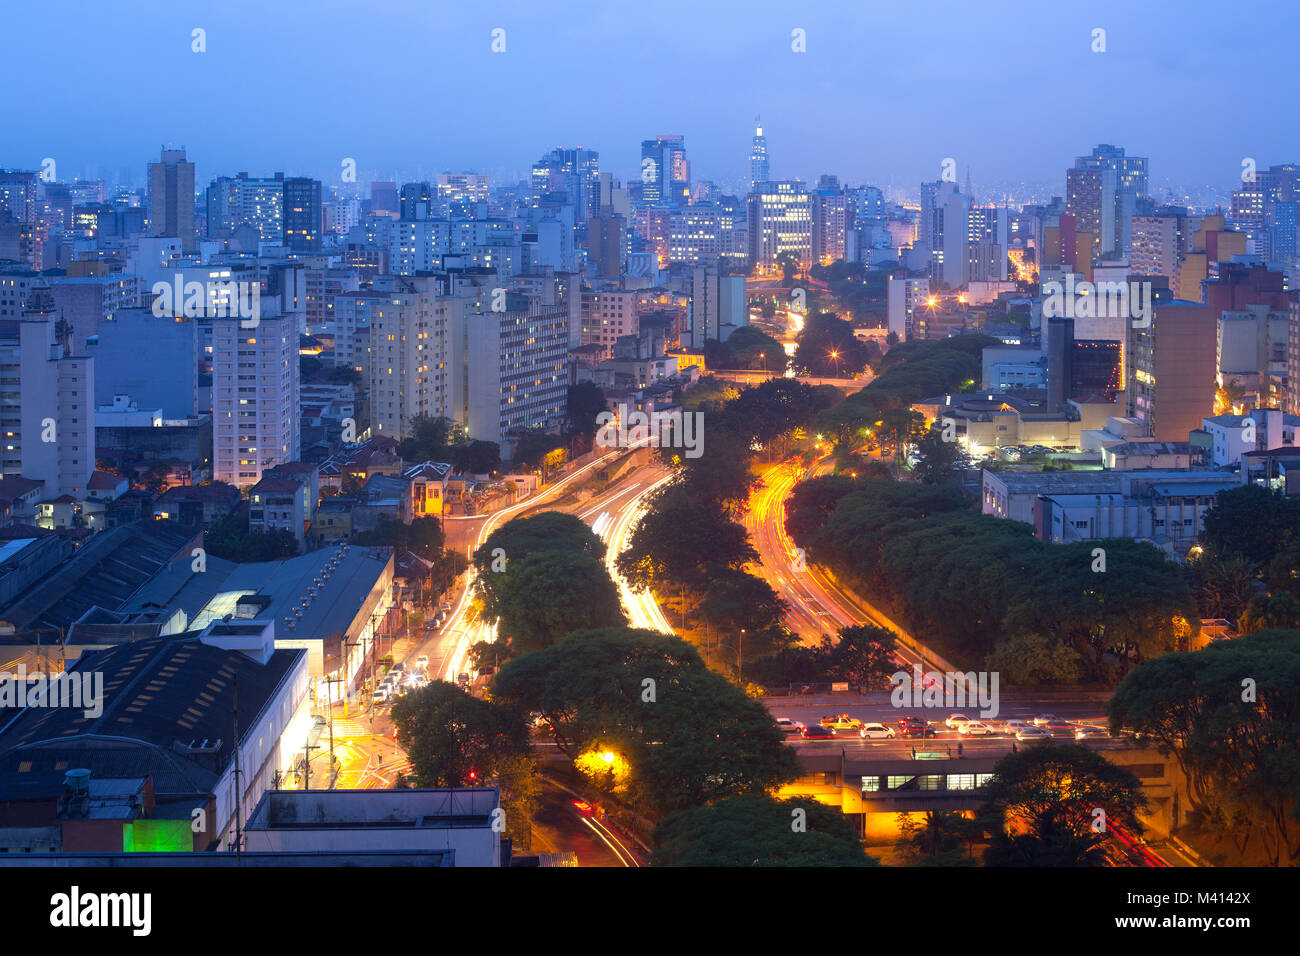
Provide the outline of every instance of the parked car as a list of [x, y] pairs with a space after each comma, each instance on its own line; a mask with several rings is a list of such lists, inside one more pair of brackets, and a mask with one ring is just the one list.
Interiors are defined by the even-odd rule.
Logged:
[[995, 733], [991, 727], [979, 720], [970, 720], [959, 725], [957, 729], [959, 734], [973, 736], [985, 736]]
[[1059, 720], [1060, 718], [1053, 714], [1040, 714], [1032, 719], [1033, 726], [1041, 726], [1055, 720]]
[[881, 723], [863, 723], [859, 730], [860, 737], [864, 739], [882, 739], [895, 737], [895, 733], [894, 729]]
[[1050, 733], [1040, 727], [1032, 726], [1027, 726], [1016, 732], [1016, 739], [1020, 741], [1050, 739]]
[[1004, 733], [1013, 734], [1024, 728], [1033, 726], [1032, 722], [1026, 720], [1013, 718], [1004, 721]]
[[1055, 719], [1039, 726], [1053, 736], [1073, 736], [1076, 730], [1076, 726], [1068, 721], [1061, 719]]
[[959, 713], [952, 713], [944, 721], [945, 726], [951, 729], [958, 729], [960, 725], [975, 719], [967, 715]]
[[796, 734], [801, 732], [804, 727], [803, 723], [787, 717], [778, 717], [775, 719], [777, 727], [787, 734]]
[[834, 716], [826, 717], [822, 717], [818, 723], [822, 726], [836, 731], [841, 730], [856, 730], [860, 728], [862, 721], [847, 714], [840, 714]]
[[458, 686], [467, 687], [470, 682], [470, 675], [463, 672], [458, 675], [457, 680]]
[[829, 728], [819, 725], [806, 725], [800, 731], [800, 735], [806, 739], [829, 739], [835, 736], [834, 731]]
[[391, 698], [391, 689], [389, 685], [381, 683], [375, 690], [373, 694], [373, 701], [375, 705], [385, 703]]
[[1084, 726], [1076, 728], [1074, 736], [1076, 740], [1103, 737], [1109, 737], [1110, 735], [1107, 729], [1094, 726]]

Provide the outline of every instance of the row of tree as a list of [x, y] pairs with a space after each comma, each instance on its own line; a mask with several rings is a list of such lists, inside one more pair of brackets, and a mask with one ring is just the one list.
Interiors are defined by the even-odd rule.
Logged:
[[785, 645], [791, 639], [779, 623], [786, 607], [767, 582], [744, 569], [759, 558], [739, 520], [756, 479], [751, 464], [756, 454], [782, 458], [820, 410], [836, 399], [836, 389], [813, 387], [783, 378], [770, 380], [726, 400], [701, 406], [704, 422], [704, 454], [697, 458], [679, 458], [672, 448], [660, 452], [679, 468], [676, 477], [650, 500], [647, 513], [634, 530], [627, 549], [617, 559], [617, 569], [635, 591], [649, 590], [677, 600], [684, 618], [690, 608], [693, 623], [708, 635], [734, 641], [736, 657], [761, 655]]
[[988, 660], [1005, 668], [1002, 679], [1014, 683], [1117, 680], [1131, 663], [1172, 651], [1188, 638], [1198, 610], [1179, 567], [1151, 545], [1122, 538], [1054, 545], [1038, 540], [1029, 525], [975, 513], [956, 489], [871, 478], [852, 479], [841, 475], [800, 483], [787, 505], [786, 529], [811, 559], [829, 567], [891, 610], [901, 623], [958, 660]]
[[998, 340], [984, 334], [955, 336], [938, 340], [913, 340], [894, 345], [873, 368], [877, 374], [871, 383], [836, 406], [821, 413], [816, 422], [817, 430], [842, 442], [865, 438], [869, 429], [880, 428], [886, 412], [892, 410], [898, 420], [891, 425], [898, 432], [904, 419], [911, 424], [907, 434], [923, 434], [923, 424], [917, 428], [920, 417], [910, 418], [912, 403], [927, 397], [967, 390], [977, 386], [982, 377], [981, 356], [983, 348], [998, 344]]

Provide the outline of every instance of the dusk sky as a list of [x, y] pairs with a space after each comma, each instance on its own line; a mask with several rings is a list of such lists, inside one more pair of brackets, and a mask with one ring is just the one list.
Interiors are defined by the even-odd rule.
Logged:
[[[1235, 6], [1190, 0], [1173, 11], [1114, 3], [748, 3], [744, 16], [699, 2], [448, 3], [323, 0], [314, 3], [129, 1], [124, 3], [14, 4], [5, 10], [5, 126], [0, 166], [38, 168], [43, 157], [55, 157], [61, 179], [93, 172], [113, 180], [126, 166], [138, 183], [163, 142], [185, 145], [202, 181], [233, 172], [311, 174], [336, 183], [340, 160], [354, 156], [362, 180], [471, 169], [511, 180], [553, 145], [599, 149], [602, 169], [626, 179], [637, 172], [640, 140], [662, 133], [684, 134], [694, 177], [735, 184], [744, 176], [754, 115], [762, 114], [775, 178], [809, 178], [832, 171], [844, 181], [914, 189], [921, 179], [936, 179], [942, 158], [956, 157], [961, 181], [970, 167], [977, 192], [996, 183], [1060, 183], [1072, 158], [1105, 141], [1150, 158], [1153, 192], [1166, 185], [1234, 187], [1245, 155], [1264, 165], [1299, 160], [1294, 121], [1296, 5], [1286, 2]], [[191, 29], [206, 29], [207, 53], [191, 53]], [[506, 53], [490, 52], [491, 30], [506, 29]], [[791, 52], [793, 29], [806, 30], [807, 53]], [[1092, 30], [1106, 29], [1106, 53], [1092, 53]]]

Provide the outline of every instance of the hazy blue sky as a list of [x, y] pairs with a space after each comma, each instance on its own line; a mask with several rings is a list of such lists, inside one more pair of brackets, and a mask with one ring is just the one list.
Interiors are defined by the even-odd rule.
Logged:
[[[501, 177], [520, 172], [552, 145], [583, 145], [600, 150], [602, 168], [626, 179], [636, 173], [640, 140], [665, 132], [685, 135], [693, 176], [734, 183], [744, 177], [754, 115], [764, 117], [774, 178], [811, 177], [828, 170], [847, 182], [907, 186], [936, 177], [942, 157], [956, 157], [963, 181], [970, 165], [976, 186], [1020, 181], [1059, 182], [1071, 158], [1104, 141], [1150, 157], [1153, 182], [1233, 187], [1245, 155], [1262, 165], [1300, 159], [1296, 143], [1297, 3], [1145, 2], [837, 2], [479, 0], [457, 5], [426, 0], [232, 0], [6, 4], [0, 166], [35, 168], [53, 156], [64, 179], [93, 169], [111, 178], [128, 166], [138, 180], [163, 141], [186, 145], [201, 180], [241, 170], [336, 177], [342, 157], [355, 157], [363, 177], [474, 168]], [[206, 29], [207, 53], [191, 53], [191, 29]], [[791, 30], [806, 30], [807, 53], [791, 52]], [[489, 50], [494, 27], [506, 29], [506, 53]], [[1106, 29], [1106, 53], [1091, 52], [1093, 28]]]

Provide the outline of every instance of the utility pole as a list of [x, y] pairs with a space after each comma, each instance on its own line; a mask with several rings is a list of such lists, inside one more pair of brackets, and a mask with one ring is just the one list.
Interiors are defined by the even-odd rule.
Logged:
[[[330, 744], [330, 784], [329, 789], [333, 788], [335, 778], [334, 775], [335, 757], [333, 727], [333, 711], [332, 690], [328, 701], [329, 713], [328, 723]], [[330, 677], [325, 680], [326, 684], [342, 683], [346, 683], [343, 678], [335, 677]], [[345, 704], [345, 717], [346, 715], [346, 689], [344, 696]]]
[[236, 797], [235, 818], [236, 832], [235, 847], [237, 866], [242, 866], [242, 806], [243, 800], [242, 775], [240, 765], [240, 757], [238, 703], [238, 673], [236, 672], [233, 682], [233, 733], [235, 752], [235, 772], [234, 770]]

